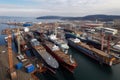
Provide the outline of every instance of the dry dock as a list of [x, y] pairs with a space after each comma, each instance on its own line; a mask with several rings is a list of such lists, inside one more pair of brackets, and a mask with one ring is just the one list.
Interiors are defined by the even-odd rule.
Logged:
[[[0, 46], [0, 80], [10, 80], [9, 75], [8, 77], [8, 72], [7, 72], [9, 67], [8, 62], [8, 58], [7, 47], [5, 46]], [[15, 80], [36, 80], [34, 79], [33, 79], [30, 73], [27, 73], [23, 70], [16, 70], [17, 74], [17, 79]], [[16, 56], [14, 52], [13, 51], [13, 56], [14, 66], [17, 62], [18, 64], [18, 61], [16, 57], [14, 56]], [[4, 51], [5, 51], [5, 52], [4, 53]]]

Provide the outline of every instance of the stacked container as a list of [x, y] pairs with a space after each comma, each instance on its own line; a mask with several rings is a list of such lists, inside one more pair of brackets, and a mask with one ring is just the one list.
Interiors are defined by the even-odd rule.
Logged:
[[26, 72], [29, 73], [33, 72], [35, 70], [35, 66], [32, 64], [28, 64], [30, 65], [25, 66]]

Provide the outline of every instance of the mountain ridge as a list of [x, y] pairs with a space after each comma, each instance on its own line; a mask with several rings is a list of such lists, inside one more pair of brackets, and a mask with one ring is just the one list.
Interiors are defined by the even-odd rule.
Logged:
[[89, 20], [96, 21], [94, 20], [105, 21], [113, 21], [115, 19], [120, 19], [120, 15], [106, 15], [102, 14], [99, 14], [95, 15], [89, 15], [81, 17], [71, 17], [57, 16], [43, 16], [35, 18], [37, 19], [54, 19], [67, 20]]

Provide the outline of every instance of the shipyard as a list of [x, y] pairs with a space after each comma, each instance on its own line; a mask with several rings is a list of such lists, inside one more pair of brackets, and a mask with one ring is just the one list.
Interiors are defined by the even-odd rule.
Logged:
[[[73, 53], [78, 55], [78, 57], [83, 54], [85, 58], [91, 62], [99, 66], [111, 67], [115, 65], [119, 65], [120, 63], [120, 53], [119, 55], [120, 49], [120, 41], [119, 37], [120, 32], [119, 27], [106, 27], [106, 24], [102, 22], [94, 21], [67, 21], [63, 22], [59, 21], [54, 21], [56, 22], [50, 22], [46, 23], [42, 22], [12, 22], [1, 23], [1, 24], [6, 25], [9, 27], [7, 27], [1, 30], [1, 36], [3, 36], [1, 42], [2, 42], [0, 48], [1, 52], [0, 57], [0, 78], [3, 80], [41, 80], [41, 77], [37, 75], [42, 75], [42, 78], [43, 78], [43, 74], [49, 74], [53, 76], [58, 73], [61, 67], [67, 71], [70, 75], [75, 73], [75, 71], [78, 67], [82, 65], [82, 63], [80, 63], [74, 58], [73, 54], [70, 54], [70, 48], [74, 49], [78, 53]], [[9, 26], [13, 26], [15, 26], [13, 28]]]
[[0, 80], [120, 80], [120, 0], [0, 0]]

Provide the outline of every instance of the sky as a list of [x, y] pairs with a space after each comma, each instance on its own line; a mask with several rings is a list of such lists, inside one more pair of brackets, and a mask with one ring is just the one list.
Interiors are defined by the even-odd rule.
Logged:
[[11, 16], [32, 17], [44, 16], [48, 15], [65, 16], [80, 16], [80, 17], [82, 16], [98, 14], [116, 15], [120, 15], [120, 0], [0, 0], [0, 16]]

